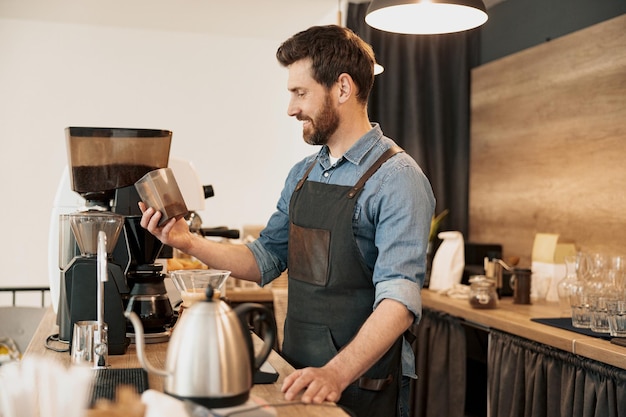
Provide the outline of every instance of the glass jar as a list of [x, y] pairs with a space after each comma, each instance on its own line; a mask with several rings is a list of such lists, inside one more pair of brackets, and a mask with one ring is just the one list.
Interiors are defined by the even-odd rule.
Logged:
[[482, 275], [471, 276], [469, 280], [470, 284], [469, 302], [471, 307], [479, 309], [492, 309], [498, 307], [498, 299], [495, 280], [494, 280]]

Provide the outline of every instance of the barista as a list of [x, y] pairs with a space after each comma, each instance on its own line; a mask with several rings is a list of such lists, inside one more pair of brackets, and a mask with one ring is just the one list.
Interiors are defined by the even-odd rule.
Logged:
[[379, 125], [370, 123], [367, 113], [367, 99], [374, 80], [374, 53], [369, 46], [348, 29], [333, 25], [312, 28], [297, 34], [282, 44], [277, 51], [277, 60], [288, 69], [288, 90], [291, 96], [287, 114], [303, 122], [303, 137], [308, 144], [321, 145], [320, 151], [296, 164], [290, 172], [274, 213], [257, 241], [244, 245], [223, 245], [190, 233], [185, 220], [172, 220], [158, 228], [160, 213], [140, 203], [143, 214], [141, 224], [163, 242], [199, 259], [211, 267], [230, 270], [234, 276], [266, 285], [289, 267], [289, 297], [282, 354], [297, 370], [285, 378], [282, 389], [288, 401], [300, 395], [304, 403], [339, 402], [359, 416], [408, 416], [408, 382], [415, 377], [413, 353], [403, 335], [421, 316], [420, 289], [424, 279], [427, 238], [435, 203], [430, 184], [414, 160], [383, 135]]

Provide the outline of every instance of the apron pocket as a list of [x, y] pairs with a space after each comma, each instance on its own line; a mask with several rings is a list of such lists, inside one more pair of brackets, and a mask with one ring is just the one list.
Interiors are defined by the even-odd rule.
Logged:
[[327, 285], [329, 273], [330, 247], [330, 231], [323, 229], [313, 229], [305, 228], [290, 222], [289, 241], [289, 257], [288, 261], [289, 277], [304, 282], [323, 287]]
[[291, 365], [296, 368], [311, 367], [320, 367], [324, 365], [337, 354], [337, 350], [334, 344], [330, 330], [327, 326], [319, 324], [303, 323], [288, 319], [285, 324], [285, 333], [282, 353]]

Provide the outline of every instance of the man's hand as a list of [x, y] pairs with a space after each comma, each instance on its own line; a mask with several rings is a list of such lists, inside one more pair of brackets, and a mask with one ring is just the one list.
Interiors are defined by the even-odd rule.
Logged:
[[162, 217], [162, 213], [150, 207], [146, 207], [143, 202], [139, 202], [139, 207], [143, 214], [140, 222], [141, 226], [145, 228], [164, 244], [177, 248], [184, 252], [191, 246], [191, 241], [192, 237], [187, 224], [184, 219], [177, 220], [171, 219], [161, 227], [157, 225]]
[[413, 322], [414, 315], [401, 303], [392, 299], [383, 299], [350, 343], [325, 365], [320, 368], [305, 368], [297, 370], [285, 378], [281, 389], [287, 400], [292, 400], [302, 391], [301, 401], [305, 403], [320, 403], [324, 401], [337, 402], [348, 385], [364, 374], [369, 368], [375, 364]]
[[341, 376], [326, 367], [318, 368], [309, 367], [297, 370], [285, 378], [281, 390], [285, 395], [285, 399], [289, 401], [295, 399], [300, 392], [304, 391], [301, 398], [301, 402], [318, 404], [326, 401], [337, 402], [347, 385], [343, 385]]
[[144, 202], [139, 202], [139, 206], [143, 214], [140, 223], [142, 227], [146, 229], [164, 244], [175, 248], [197, 259], [212, 268], [231, 271], [234, 277], [260, 283], [261, 275], [252, 251], [245, 245], [227, 245], [207, 239], [191, 232], [187, 223], [184, 218], [178, 220], [171, 219], [161, 227], [158, 224], [162, 216], [160, 212], [145, 206]]

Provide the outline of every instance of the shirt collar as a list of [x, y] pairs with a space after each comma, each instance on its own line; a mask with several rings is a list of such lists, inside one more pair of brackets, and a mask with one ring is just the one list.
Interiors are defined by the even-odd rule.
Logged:
[[[382, 131], [378, 123], [372, 123], [372, 129], [363, 135], [342, 157], [355, 165], [359, 165], [368, 153], [383, 136]], [[329, 149], [327, 145], [324, 145], [320, 150], [318, 157], [321, 161], [328, 161]]]

